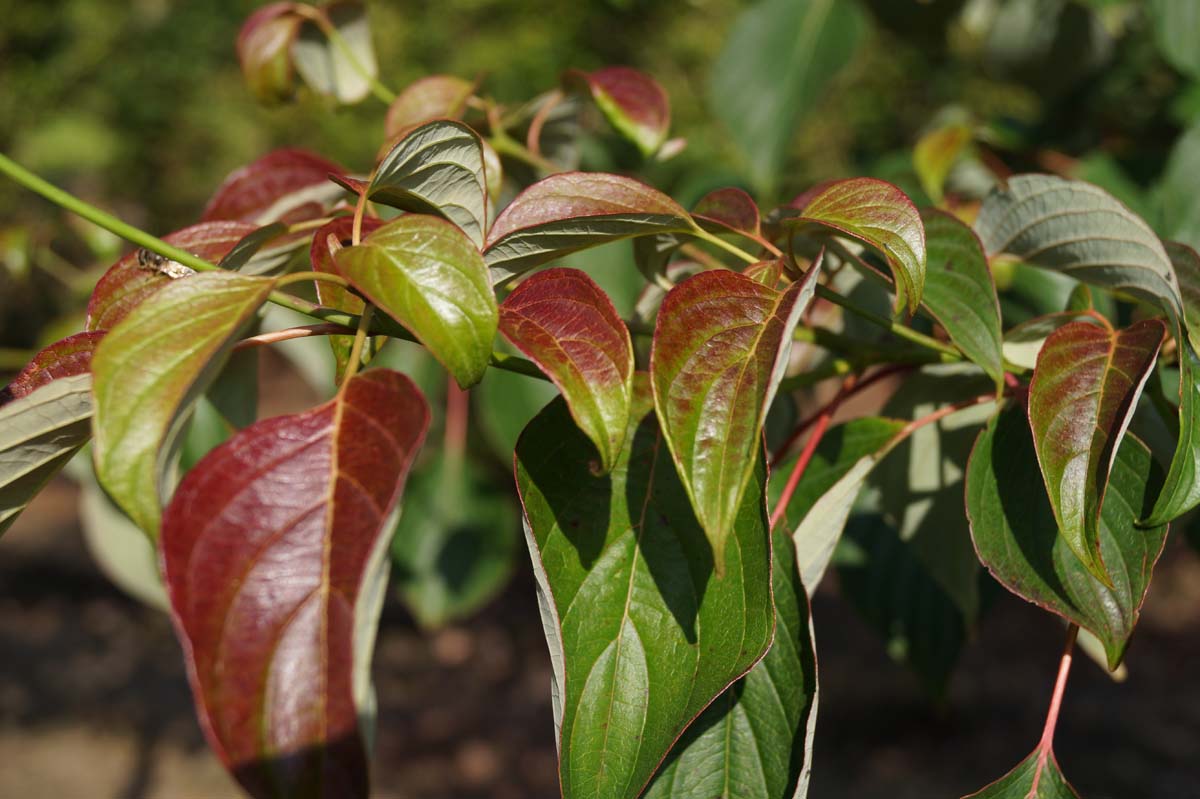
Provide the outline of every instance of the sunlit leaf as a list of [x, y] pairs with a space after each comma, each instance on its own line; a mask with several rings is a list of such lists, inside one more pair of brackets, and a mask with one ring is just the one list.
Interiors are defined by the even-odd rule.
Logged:
[[1002, 349], [1004, 359], [1015, 366], [1031, 370], [1035, 367], [1037, 358], [1047, 338], [1060, 328], [1068, 324], [1079, 322], [1102, 325], [1101, 320], [1093, 314], [1074, 311], [1063, 312], [1039, 316], [1014, 326], [1005, 334]]
[[417, 213], [437, 213], [457, 224], [478, 247], [482, 247], [487, 226], [487, 187], [482, 146], [479, 136], [465, 124], [443, 119], [425, 123], [410, 132], [393, 147], [377, 166], [367, 190], [368, 196], [374, 201]]
[[1063, 538], [1093, 574], [1106, 583], [1111, 578], [1100, 554], [1099, 519], [1109, 472], [1144, 385], [1149, 376], [1166, 331], [1160, 320], [1145, 320], [1118, 331], [1082, 322], [1066, 325], [1049, 336], [1041, 350], [1029, 389], [1029, 418], [1041, 470]]
[[593, 100], [615, 130], [635, 144], [644, 156], [648, 157], [656, 153], [665, 140], [670, 127], [670, 107], [668, 95], [653, 78], [633, 68], [622, 66], [610, 66], [591, 72], [573, 70], [567, 74], [567, 82], [579, 82], [586, 88]]
[[703, 225], [707, 222], [732, 231], [746, 233], [754, 237], [761, 236], [759, 208], [749, 194], [737, 188], [725, 188], [709, 192], [697, 202], [692, 211], [693, 216]]
[[332, 401], [306, 412], [257, 422], [212, 452], [184, 478], [164, 516], [162, 543], [163, 566], [176, 627], [184, 645], [195, 702], [207, 738], [218, 757], [252, 796], [367, 797], [367, 753], [359, 723], [370, 701], [370, 658], [388, 576], [387, 544], [408, 470], [429, 425], [426, 401], [405, 376], [386, 370], [370, 370], [353, 377]]
[[459, 227], [437, 217], [411, 214], [386, 222], [358, 245], [339, 250], [334, 257], [339, 270], [375, 305], [409, 329], [451, 373], [462, 388], [478, 383], [487, 368], [498, 323], [497, 305], [483, 257]]
[[607, 295], [581, 270], [558, 268], [541, 272], [520, 283], [500, 306], [500, 330], [511, 342], [536, 362], [560, 389], [578, 425], [596, 445], [603, 471], [610, 471], [623, 447], [629, 422], [634, 365], [634, 357], [629, 333]]
[[103, 336], [103, 332], [84, 332], [69, 336], [42, 349], [33, 358], [0, 393], [0, 406], [28, 395], [37, 389], [55, 380], [71, 376], [89, 373], [92, 356], [96, 346]]
[[966, 504], [973, 539], [981, 561], [997, 579], [1012, 592], [1093, 632], [1104, 644], [1110, 669], [1120, 664], [1135, 625], [1156, 562], [1166, 540], [1167, 526], [1142, 529], [1135, 522], [1148, 514], [1161, 483], [1161, 473], [1144, 444], [1129, 434], [1123, 438], [1110, 474], [1099, 524], [1100, 551], [1113, 586], [1105, 585], [1087, 570], [1060, 533], [1039, 472], [1030, 429], [1021, 408], [1005, 410], [992, 420], [976, 442], [967, 471]]
[[300, 149], [278, 149], [229, 174], [208, 203], [201, 218], [205, 222], [227, 220], [247, 222], [257, 227], [278, 221], [292, 223], [318, 218], [344, 196], [343, 189], [328, 179], [331, 174], [338, 175], [346, 171], [343, 167], [316, 154]]
[[1040, 747], [1002, 778], [964, 799], [1080, 799], [1078, 795], [1063, 775], [1051, 748], [1047, 744], [1044, 748]]
[[275, 282], [271, 279], [211, 271], [171, 282], [140, 304], [102, 339], [91, 362], [95, 380], [95, 456], [97, 478], [122, 509], [152, 538], [158, 535], [164, 475], [169, 462], [171, 445], [193, 403], [215, 377], [234, 343], [234, 338], [266, 300]]
[[822, 264], [819, 258], [804, 277], [780, 293], [740, 274], [724, 270], [710, 270], [683, 281], [668, 293], [657, 316], [650, 367], [656, 409], [676, 467], [714, 551], [718, 573], [723, 573], [725, 544], [751, 478], [767, 412], [786, 368], [794, 329], [813, 295]]
[[942, 203], [945, 181], [954, 165], [972, 139], [972, 132], [968, 124], [956, 123], [937, 128], [925, 134], [918, 140], [913, 153], [913, 165], [924, 190], [935, 203]]
[[476, 87], [474, 83], [457, 77], [446, 75], [429, 75], [407, 86], [389, 106], [385, 119], [385, 136], [389, 139], [395, 138], [417, 125], [436, 119], [459, 119]]
[[243, 75], [251, 92], [263, 102], [278, 102], [290, 99], [294, 92], [294, 76], [290, 48], [298, 32], [302, 20], [294, 11], [294, 4], [289, 2], [277, 2], [263, 6], [246, 19], [237, 37], [237, 52]]
[[501, 283], [523, 272], [572, 252], [618, 239], [669, 232], [686, 232], [694, 230], [694, 224], [686, 211], [666, 195], [632, 178], [602, 173], [569, 172], [553, 175], [527, 188], [512, 201], [496, 219], [489, 232], [484, 254], [494, 283]]
[[664, 445], [644, 375], [635, 379], [634, 409], [625, 449], [610, 476], [596, 475], [591, 468], [593, 445], [575, 426], [563, 401], [557, 399], [529, 425], [516, 449], [516, 479], [526, 513], [527, 533], [554, 670], [555, 723], [558, 730], [560, 773], [564, 799], [604, 796], [608, 799], [633, 799], [639, 795], [679, 735], [705, 706], [760, 659], [768, 647], [774, 625], [770, 593], [770, 553], [764, 500], [765, 468], [760, 446], [750, 484], [726, 540], [724, 579], [716, 578], [711, 549]]
[[291, 47], [291, 52], [296, 71], [315, 92], [333, 97], [343, 104], [357, 103], [371, 92], [371, 80], [378, 76], [378, 67], [373, 47], [366, 6], [361, 0], [335, 0], [318, 8], [335, 31], [341, 41], [333, 41], [317, 22], [306, 19]]

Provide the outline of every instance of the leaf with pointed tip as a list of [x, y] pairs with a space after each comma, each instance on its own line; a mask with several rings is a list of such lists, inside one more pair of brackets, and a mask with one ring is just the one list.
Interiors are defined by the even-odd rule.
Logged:
[[441, 119], [426, 123], [412, 130], [391, 149], [376, 168], [367, 190], [369, 199], [415, 213], [435, 213], [443, 216], [461, 228], [477, 247], [482, 247], [487, 226], [487, 187], [482, 146], [478, 134], [463, 123]]
[[354, 376], [332, 401], [306, 412], [257, 422], [217, 448], [185, 477], [165, 513], [161, 546], [163, 567], [176, 628], [185, 652], [194, 699], [205, 735], [218, 757], [252, 796], [367, 797], [367, 754], [358, 720], [370, 699], [370, 658], [387, 579], [387, 545], [407, 473], [428, 429], [429, 408], [412, 382], [395, 371], [375, 369]]
[[340, 175], [346, 171], [343, 167], [316, 154], [300, 149], [277, 149], [229, 174], [208, 203], [201, 218], [203, 222], [227, 220], [247, 222], [257, 227], [278, 221], [293, 223], [320, 217], [343, 196], [342, 188], [329, 180], [329, 175]]
[[951, 215], [934, 209], [926, 209], [920, 213], [925, 231], [927, 251], [927, 264], [924, 293], [922, 304], [947, 332], [952, 340], [968, 358], [981, 367], [999, 385], [1003, 384], [1004, 376], [1000, 308], [994, 281], [978, 239], [970, 228]]
[[294, 73], [290, 50], [303, 19], [294, 12], [294, 4], [289, 2], [276, 2], [264, 6], [248, 17], [239, 32], [236, 45], [237, 53], [243, 75], [250, 90], [261, 102], [274, 103], [290, 99], [294, 93]]
[[537, 364], [561, 390], [577, 423], [597, 447], [602, 471], [610, 471], [623, 447], [629, 420], [634, 364], [630, 335], [608, 296], [583, 271], [558, 267], [535, 275], [519, 284], [500, 306], [500, 332]]
[[1118, 331], [1086, 323], [1071, 323], [1050, 334], [1040, 352], [1029, 389], [1029, 418], [1039, 463], [1061, 533], [1068, 545], [1098, 579], [1107, 583], [1112, 579], [1100, 555], [1099, 518], [1110, 470], [1145, 383], [1153, 367], [1166, 330], [1160, 320], [1144, 320]]
[[638, 147], [643, 156], [648, 157], [657, 152], [666, 139], [670, 124], [670, 105], [668, 96], [658, 82], [641, 71], [626, 66], [612, 66], [589, 72], [573, 70], [566, 75], [568, 83], [578, 83], [584, 86], [598, 107], [615, 130]]
[[728, 270], [707, 271], [681, 282], [666, 295], [658, 314], [649, 364], [655, 404], [667, 444], [697, 516], [712, 545], [718, 573], [723, 573], [725, 544], [753, 473], [755, 453], [761, 447], [763, 425], [788, 361], [794, 328], [814, 293], [822, 262], [819, 257], [803, 278], [781, 293]]
[[731, 686], [706, 709], [677, 742], [645, 794], [645, 799], [711, 799], [715, 797], [736, 797], [740, 799], [806, 799], [812, 761], [813, 734], [817, 715], [817, 672], [808, 597], [798, 575], [790, 536], [781, 525], [773, 533], [773, 593], [776, 611], [776, 634], [769, 652], [746, 676]]
[[729, 230], [757, 237], [761, 236], [761, 223], [759, 210], [753, 199], [743, 190], [731, 187], [712, 191], [702, 197], [693, 208], [692, 214], [702, 226], [708, 223]]
[[935, 129], [921, 137], [914, 148], [913, 157], [913, 165], [923, 189], [935, 203], [942, 203], [945, 181], [954, 165], [972, 138], [972, 132], [968, 124], [956, 123]]
[[1155, 565], [1166, 540], [1167, 526], [1141, 529], [1135, 523], [1149, 512], [1163, 475], [1145, 445], [1131, 435], [1124, 436], [1110, 474], [1099, 523], [1100, 550], [1113, 587], [1105, 585], [1088, 571], [1060, 533], [1038, 469], [1030, 428], [1021, 407], [1007, 409], [992, 419], [977, 440], [968, 463], [965, 494], [968, 518], [978, 557], [997, 580], [1015, 594], [1090, 631], [1104, 643], [1110, 669], [1120, 664], [1138, 617]]
[[218, 373], [238, 334], [264, 303], [275, 284], [272, 279], [221, 272], [204, 272], [171, 282], [133, 309], [100, 343], [91, 362], [95, 380], [94, 455], [98, 479], [116, 502], [152, 539], [158, 536], [164, 475], [169, 462], [171, 446], [194, 402]]
[[321, 94], [333, 97], [342, 104], [354, 104], [365, 98], [371, 91], [371, 83], [378, 75], [378, 67], [372, 42], [365, 4], [359, 0], [335, 0], [318, 8], [341, 40], [334, 43], [315, 21], [306, 18], [290, 49], [295, 68], [310, 88]]
[[475, 90], [475, 83], [451, 75], [431, 75], [420, 79], [406, 87], [389, 106], [385, 119], [385, 135], [389, 140], [396, 137], [415, 126], [436, 119], [459, 119], [465, 110], [467, 102]]
[[59, 378], [35, 388], [27, 394], [0, 405], [0, 536], [12, 524], [28, 503], [87, 441], [91, 434], [90, 421], [92, 413], [91, 374], [83, 373]]
[[[172, 280], [166, 275], [139, 265], [137, 249], [122, 258], [105, 272], [96, 285], [89, 300], [85, 330], [98, 331], [111, 329], [138, 304]], [[250, 223], [231, 221], [201, 222], [162, 237], [166, 242], [213, 263], [220, 261], [229, 254], [244, 237], [253, 233], [256, 227]]]
[[1039, 748], [1003, 777], [979, 791], [962, 799], [1079, 799], [1079, 796], [1063, 775], [1052, 750]]
[[790, 208], [780, 209], [781, 221], [791, 225], [807, 222], [821, 225], [856, 239], [880, 251], [886, 258], [894, 274], [896, 289], [895, 308], [897, 313], [906, 308], [909, 314], [914, 313], [922, 301], [926, 277], [926, 236], [920, 213], [910, 199], [895, 185], [875, 178], [854, 178], [827, 182], [814, 192], [802, 194]]
[[385, 223], [358, 245], [341, 249], [334, 255], [337, 268], [368, 300], [411, 331], [450, 372], [464, 389], [479, 382], [487, 368], [498, 323], [497, 305], [483, 257], [459, 227], [438, 217], [409, 214]]
[[83, 332], [69, 336], [43, 348], [34, 357], [0, 393], [0, 406], [28, 395], [37, 389], [58, 379], [90, 372], [91, 359], [97, 344], [103, 337], [103, 332]]
[[985, 198], [974, 226], [990, 259], [1003, 252], [1020, 258], [1028, 264], [1060, 272], [1101, 288], [1124, 292], [1150, 302], [1176, 316], [1183, 316], [1179, 285], [1170, 260], [1155, 232], [1140, 218], [1100, 187], [1047, 175], [1017, 175]]
[[618, 239], [662, 233], [694, 231], [694, 223], [684, 209], [664, 194], [632, 178], [603, 173], [568, 172], [550, 176], [528, 187], [512, 201], [496, 219], [489, 232], [484, 255], [495, 283], [501, 283], [528, 270], [572, 252]]
[[515, 452], [516, 478], [525, 512], [526, 529], [554, 671], [555, 723], [558, 734], [561, 785], [564, 798], [632, 799], [638, 797], [680, 734], [708, 704], [763, 656], [773, 635], [774, 617], [770, 595], [770, 553], [764, 500], [765, 464], [760, 447], [753, 455], [752, 478], [726, 541], [724, 579], [715, 576], [712, 551], [663, 443], [645, 374], [636, 376], [630, 428], [618, 465], [609, 475], [596, 475], [591, 468], [593, 445], [575, 425], [563, 400], [555, 400], [529, 424]]
[[1102, 325], [1101, 318], [1091, 313], [1074, 311], [1065, 311], [1033, 318], [1012, 327], [1004, 336], [1002, 351], [1004, 359], [1015, 366], [1030, 370], [1035, 367], [1037, 358], [1047, 338], [1056, 331], [1067, 324], [1079, 322]]

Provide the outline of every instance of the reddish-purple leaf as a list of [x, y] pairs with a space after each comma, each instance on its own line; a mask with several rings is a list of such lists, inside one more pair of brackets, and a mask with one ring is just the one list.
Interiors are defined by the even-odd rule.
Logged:
[[698, 518], [712, 545], [719, 573], [722, 569], [725, 545], [762, 444], [762, 429], [768, 409], [786, 369], [794, 327], [814, 294], [822, 258], [818, 258], [803, 278], [781, 293], [741, 274], [721, 269], [704, 272], [680, 283], [667, 294], [657, 318], [650, 363], [655, 405], [670, 451]]
[[707, 222], [740, 233], [745, 233], [757, 239], [761, 234], [759, 209], [753, 199], [743, 190], [731, 187], [715, 190], [707, 194], [693, 207], [692, 214], [702, 225]]
[[694, 231], [695, 224], [685, 210], [663, 193], [631, 178], [605, 173], [568, 172], [553, 175], [528, 187], [507, 206], [490, 228], [484, 253], [494, 283], [500, 283], [527, 270], [572, 252], [617, 239], [661, 233]]
[[555, 268], [537, 274], [522, 282], [500, 305], [500, 331], [517, 347], [536, 362], [561, 391], [576, 422], [598, 448], [604, 473], [612, 469], [622, 449], [629, 422], [634, 366], [634, 357], [629, 333], [608, 296], [586, 273], [575, 269]]
[[[334, 253], [352, 242], [353, 219], [349, 217], [340, 217], [319, 228], [314, 236], [310, 249], [310, 259], [313, 271], [339, 275], [334, 262]], [[357, 315], [364, 311], [366, 305], [359, 296], [330, 281], [314, 280], [317, 298], [321, 305]], [[336, 362], [336, 374], [339, 380], [348, 365], [354, 339], [354, 335], [329, 335], [328, 340]], [[361, 231], [364, 237], [384, 223], [376, 217], [363, 217]]]
[[42, 349], [34, 357], [0, 393], [0, 404], [26, 396], [38, 388], [60, 378], [89, 373], [92, 355], [97, 343], [103, 336], [103, 332], [83, 332], [69, 336]]
[[1047, 338], [1038, 357], [1029, 392], [1029, 419], [1039, 463], [1062, 536], [1090, 572], [1109, 586], [1112, 582], [1101, 557], [1098, 526], [1101, 506], [1118, 446], [1132, 417], [1139, 396], [1153, 366], [1167, 329], [1158, 319], [1143, 320], [1119, 331], [1077, 321], [1059, 328]]
[[298, 33], [302, 18], [294, 12], [295, 4], [288, 2], [278, 2], [264, 6], [250, 16], [242, 26], [237, 39], [237, 54], [245, 80], [252, 93], [265, 102], [277, 102], [290, 99], [294, 92], [294, 76], [290, 48]]
[[616, 130], [635, 144], [645, 157], [651, 156], [661, 147], [668, 133], [670, 122], [670, 105], [668, 95], [653, 78], [633, 68], [622, 66], [612, 66], [589, 73], [575, 70], [568, 73], [567, 81], [584, 84], [597, 106]]
[[385, 120], [385, 136], [390, 140], [396, 140], [414, 126], [437, 118], [460, 119], [467, 103], [475, 89], [475, 83], [450, 75], [431, 75], [414, 82], [404, 89], [390, 105]]
[[255, 797], [310, 796], [365, 799], [368, 793], [367, 756], [358, 720], [369, 691], [369, 660], [387, 576], [386, 545], [407, 473], [428, 427], [429, 411], [423, 397], [407, 377], [389, 370], [371, 370], [353, 377], [332, 401], [307, 412], [257, 422], [211, 452], [183, 480], [164, 516], [162, 561], [177, 631], [182, 641], [199, 716], [210, 745], [239, 782]]
[[329, 181], [329, 174], [342, 174], [346, 171], [343, 167], [316, 154], [298, 149], [279, 149], [271, 152], [232, 173], [227, 177], [209, 202], [202, 216], [202, 221], [237, 220], [260, 226], [277, 221], [292, 223], [317, 218], [331, 208], [342, 195], [342, 189]]
[[[91, 331], [111, 329], [137, 305], [172, 280], [163, 273], [141, 266], [137, 249], [124, 257], [114, 265], [101, 277], [93, 291], [88, 305], [85, 329]], [[213, 263], [220, 262], [246, 236], [254, 232], [256, 226], [243, 222], [227, 221], [201, 223], [163, 236], [164, 241]]]

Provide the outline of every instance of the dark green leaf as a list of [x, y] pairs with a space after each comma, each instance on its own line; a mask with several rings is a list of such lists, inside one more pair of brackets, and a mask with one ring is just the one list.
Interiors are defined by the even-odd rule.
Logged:
[[963, 799], [1080, 799], [1078, 795], [1063, 775], [1052, 750], [1047, 746], [1036, 750], [1005, 776], [976, 793]]

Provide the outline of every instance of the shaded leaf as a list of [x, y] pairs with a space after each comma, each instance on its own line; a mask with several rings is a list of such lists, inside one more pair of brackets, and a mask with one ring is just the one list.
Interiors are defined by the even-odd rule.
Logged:
[[266, 275], [282, 271], [287, 265], [293, 253], [308, 243], [310, 236], [308, 230], [289, 233], [287, 225], [280, 222], [274, 222], [256, 229], [242, 238], [217, 264], [222, 269], [253, 275]]
[[365, 4], [359, 0], [335, 0], [317, 8], [324, 15], [342, 41], [334, 43], [315, 21], [306, 19], [291, 47], [291, 53], [295, 67], [308, 86], [318, 93], [330, 96], [345, 104], [357, 103], [371, 92], [371, 80], [377, 77], [378, 71]]
[[1036, 317], [1012, 327], [1004, 336], [1002, 351], [1004, 359], [1015, 366], [1030, 370], [1034, 368], [1039, 354], [1047, 338], [1061, 327], [1076, 322], [1082, 322], [1102, 326], [1102, 320], [1089, 312], [1065, 311]]
[[1150, 374], [1166, 331], [1159, 320], [1144, 320], [1118, 331], [1086, 323], [1073, 323], [1058, 329], [1047, 338], [1038, 358], [1029, 389], [1029, 418], [1038, 459], [1062, 537], [1093, 574], [1105, 583], [1111, 579], [1100, 555], [1099, 518], [1109, 473], [1143, 387]]
[[756, 202], [747, 193], [740, 189], [731, 187], [712, 191], [705, 195], [697, 202], [692, 211], [693, 216], [703, 225], [707, 222], [732, 231], [746, 233], [754, 237], [761, 236], [760, 215]]
[[773, 566], [772, 579], [776, 616], [776, 634], [769, 652], [747, 675], [731, 686], [706, 709], [677, 742], [645, 794], [645, 799], [711, 799], [718, 796], [742, 799], [806, 799], [812, 761], [813, 734], [817, 715], [817, 674], [808, 597], [798, 575], [790, 536], [781, 525], [772, 533]]
[[561, 391], [579, 427], [596, 445], [603, 471], [610, 471], [622, 449], [629, 422], [634, 366], [634, 356], [629, 333], [607, 295], [584, 272], [574, 269], [556, 268], [536, 274], [519, 284], [500, 306], [500, 332], [537, 364]]
[[112, 502], [99, 485], [89, 464], [80, 484], [79, 521], [84, 541], [94, 561], [107, 578], [123, 592], [146, 605], [162, 611], [168, 611], [168, 602], [159, 569], [157, 549], [135, 524]]
[[434, 213], [443, 216], [461, 228], [477, 247], [482, 247], [487, 226], [487, 188], [482, 147], [478, 134], [464, 124], [448, 120], [434, 120], [412, 130], [392, 148], [377, 166], [367, 190], [369, 198], [377, 202], [418, 213]]
[[88, 440], [91, 434], [90, 421], [93, 409], [91, 394], [92, 379], [90, 374], [84, 373], [59, 378], [35, 388], [27, 394], [0, 406], [0, 536], [8, 529], [30, 501]]
[[650, 360], [655, 405], [674, 463], [715, 554], [717, 572], [724, 573], [724, 549], [754, 469], [755, 453], [762, 447], [762, 431], [769, 408], [787, 366], [794, 329], [814, 293], [822, 262], [819, 257], [803, 278], [781, 293], [726, 269], [703, 272], [680, 283], [667, 294], [658, 313]]
[[867, 28], [867, 19], [857, 4], [824, 0], [762, 0], [739, 15], [710, 74], [708, 96], [714, 112], [729, 131], [748, 164], [751, 180], [764, 194], [771, 195], [779, 181], [789, 145], [796, 133], [798, 122], [815, 107], [831, 79], [848, 63]]
[[266, 300], [274, 284], [274, 280], [222, 272], [207, 272], [171, 282], [139, 305], [103, 338], [96, 350], [92, 365], [95, 378], [95, 460], [97, 477], [119, 506], [151, 537], [157, 537], [161, 510], [160, 493], [168, 488], [163, 483], [172, 444], [194, 402], [216, 376], [237, 335]]
[[1171, 65], [1190, 78], [1200, 78], [1200, 54], [1194, 44], [1200, 37], [1200, 3], [1195, 0], [1151, 0], [1147, 5], [1148, 13], [1158, 50]]
[[[352, 244], [353, 217], [339, 217], [318, 229], [314, 235], [310, 249], [310, 262], [314, 271], [332, 274], [339, 274], [334, 261], [334, 253], [343, 247]], [[364, 311], [366, 305], [359, 296], [329, 281], [317, 280], [314, 284], [318, 301], [321, 305], [357, 315]], [[348, 364], [354, 340], [354, 335], [331, 335], [327, 338], [336, 363], [335, 378], [339, 384]], [[361, 227], [361, 235], [367, 236], [383, 224], [382, 220], [374, 217], [363, 217]]]
[[205, 222], [227, 220], [247, 222], [259, 227], [278, 221], [293, 223], [320, 217], [343, 196], [343, 189], [329, 180], [329, 175], [345, 173], [343, 167], [316, 154], [300, 149], [278, 149], [229, 174], [208, 203], [201, 218]]
[[573, 70], [567, 74], [567, 82], [577, 82], [582, 84], [614, 129], [637, 146], [643, 156], [648, 157], [656, 153], [666, 139], [670, 124], [670, 103], [666, 92], [653, 78], [633, 68], [622, 66], [612, 66], [589, 72]]
[[0, 406], [28, 395], [39, 388], [61, 378], [89, 373], [92, 356], [97, 344], [103, 336], [103, 332], [84, 332], [69, 336], [42, 349], [33, 358], [0, 393]]
[[1079, 799], [1079, 796], [1065, 778], [1051, 749], [1040, 747], [1002, 778], [964, 799]]
[[398, 137], [414, 126], [436, 119], [459, 119], [476, 87], [474, 83], [457, 77], [446, 75], [429, 75], [407, 86], [389, 106], [385, 119], [385, 135], [389, 140]]
[[956, 123], [934, 129], [921, 137], [914, 148], [913, 157], [913, 165], [923, 189], [935, 203], [941, 203], [944, 196], [944, 186], [952, 168], [972, 139], [972, 130], [967, 124]]
[[184, 479], [165, 514], [162, 540], [163, 566], [176, 628], [184, 646], [194, 698], [206, 737], [219, 758], [251, 795], [258, 797], [305, 795], [367, 797], [367, 755], [358, 719], [370, 700], [369, 663], [387, 578], [387, 544], [408, 470], [428, 428], [429, 414], [425, 400], [405, 376], [386, 370], [371, 370], [353, 377], [332, 401], [304, 413], [259, 421], [213, 451]]
[[679, 735], [714, 698], [762, 657], [771, 639], [774, 623], [770, 593], [770, 554], [764, 501], [765, 469], [760, 447], [751, 481], [726, 542], [724, 579], [715, 576], [712, 552], [666, 451], [652, 406], [648, 381], [639, 375], [626, 448], [611, 475], [597, 476], [589, 467], [593, 445], [576, 427], [563, 401], [556, 400], [530, 423], [516, 449], [515, 466], [554, 671], [553, 691], [563, 796], [632, 799], [640, 794]]
[[1044, 489], [1028, 424], [1020, 408], [1011, 408], [995, 416], [978, 438], [968, 466], [966, 485], [966, 505], [973, 539], [981, 561], [1000, 582], [1017, 595], [1087, 629], [1103, 642], [1111, 670], [1121, 662], [1157, 561], [1166, 540], [1167, 526], [1139, 529], [1134, 523], [1148, 513], [1161, 482], [1161, 473], [1146, 447], [1133, 436], [1125, 435], [1114, 462], [1100, 516], [1099, 535], [1101, 554], [1112, 582], [1111, 588], [1094, 577], [1076, 556], [1059, 529]]
[[294, 77], [290, 49], [301, 25], [301, 18], [294, 13], [294, 4], [289, 2], [275, 2], [262, 7], [247, 18], [238, 34], [236, 48], [243, 75], [250, 90], [261, 101], [271, 103], [290, 99], [294, 93]]
[[478, 382], [487, 368], [498, 323], [498, 310], [486, 267], [478, 250], [458, 227], [437, 217], [411, 214], [386, 222], [358, 245], [341, 249], [334, 255], [337, 268], [375, 305], [409, 329], [454, 376], [459, 385], [465, 388]]
[[785, 272], [784, 263], [780, 258], [755, 263], [748, 266], [743, 270], [742, 274], [767, 287], [775, 288]]
[[489, 233], [484, 253], [494, 283], [500, 283], [528, 270], [569, 253], [617, 239], [671, 232], [690, 232], [695, 227], [686, 211], [666, 195], [632, 178], [602, 173], [569, 172], [553, 175], [530, 186], [515, 198], [496, 219]]

